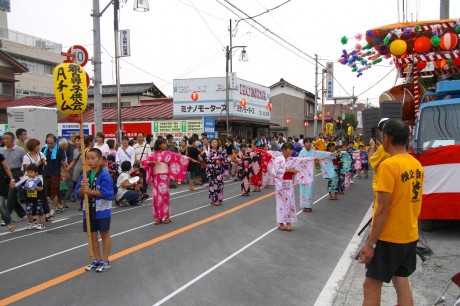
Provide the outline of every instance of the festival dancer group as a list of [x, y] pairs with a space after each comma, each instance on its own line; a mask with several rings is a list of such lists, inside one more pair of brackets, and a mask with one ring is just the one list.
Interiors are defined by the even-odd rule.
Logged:
[[[355, 169], [360, 170], [361, 164], [359, 151], [349, 150], [347, 145], [339, 146], [336, 152], [335, 143], [328, 143], [325, 151], [313, 149], [313, 138], [306, 138], [302, 141], [304, 146], [297, 157], [292, 157], [295, 146], [291, 143], [284, 143], [278, 151], [271, 151], [267, 144], [249, 149], [246, 144], [241, 144], [237, 150], [237, 154], [233, 158], [221, 151], [218, 139], [212, 139], [207, 146], [202, 148], [199, 154], [199, 158], [206, 163], [205, 173], [209, 180], [208, 184], [210, 204], [216, 206], [222, 205], [225, 178], [230, 175], [233, 163], [237, 163], [237, 177], [241, 182], [241, 196], [247, 197], [252, 192], [260, 192], [262, 188], [268, 188], [275, 187], [276, 203], [276, 220], [280, 231], [292, 231], [292, 224], [297, 218], [294, 189], [295, 184], [300, 184], [300, 205], [303, 212], [312, 212], [313, 208], [315, 189], [315, 167], [320, 165], [322, 177], [328, 180], [328, 191], [330, 200], [338, 200], [338, 195], [349, 189]], [[155, 142], [154, 151], [141, 163], [147, 174], [146, 179], [153, 191], [153, 211], [154, 225], [171, 223], [170, 214], [169, 184], [171, 179], [175, 181], [183, 181], [189, 164], [201, 162], [179, 153], [168, 151], [166, 140], [159, 139]]]

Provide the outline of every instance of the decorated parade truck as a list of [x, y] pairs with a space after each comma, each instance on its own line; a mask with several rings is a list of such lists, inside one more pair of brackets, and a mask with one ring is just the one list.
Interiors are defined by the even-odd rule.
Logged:
[[423, 187], [422, 209], [419, 218], [423, 220], [460, 220], [460, 185], [458, 181], [460, 177], [460, 31], [460, 19], [446, 19], [442, 20], [407, 22], [387, 25], [367, 30], [365, 36], [358, 34], [352, 37], [343, 36], [341, 40], [344, 45], [353, 40], [359, 41], [364, 38], [364, 44], [358, 42], [350, 49], [343, 49], [338, 62], [348, 66], [360, 77], [367, 70], [386, 59], [390, 60], [395, 66], [401, 83], [386, 91], [380, 96], [379, 103], [389, 100], [402, 102], [401, 118], [410, 125], [412, 133], [411, 152], [423, 165], [425, 173]]
[[423, 220], [446, 219], [460, 219], [460, 185], [457, 181], [460, 177], [460, 80], [437, 82], [435, 93], [426, 93], [421, 100], [419, 111], [416, 121], [414, 137], [414, 155], [421, 163], [424, 168], [425, 175], [424, 179], [422, 209], [419, 218]]

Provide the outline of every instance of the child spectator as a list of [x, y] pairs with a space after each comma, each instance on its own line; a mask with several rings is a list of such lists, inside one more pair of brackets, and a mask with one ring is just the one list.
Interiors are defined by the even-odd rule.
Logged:
[[[25, 182], [23, 186], [26, 192], [26, 209], [27, 217], [29, 222], [28, 225], [27, 230], [31, 230], [35, 228], [37, 230], [43, 230], [45, 227], [44, 222], [43, 205], [42, 201], [43, 197], [42, 190], [43, 192], [43, 184], [42, 180], [38, 177], [38, 167], [34, 164], [29, 164], [27, 167], [27, 174], [28, 178]], [[34, 216], [39, 216], [39, 225], [37, 226], [34, 221]]]
[[361, 167], [362, 171], [364, 172], [365, 178], [366, 179], [368, 179], [368, 175], [369, 165], [368, 163], [369, 155], [364, 145], [361, 145], [359, 149], [360, 149]]
[[131, 168], [131, 161], [123, 161], [121, 164], [122, 173], [119, 174], [117, 181], [117, 190], [115, 198], [117, 205], [122, 206], [134, 205], [138, 205], [140, 200], [139, 193], [133, 190], [127, 190], [130, 188], [134, 188], [138, 183], [130, 183], [130, 176], [129, 172]]
[[238, 180], [238, 169], [239, 159], [238, 157], [239, 149], [240, 148], [236, 147], [233, 149], [233, 153], [231, 156], [232, 165], [232, 169], [231, 173], [234, 178], [234, 182]]
[[[109, 254], [111, 246], [110, 228], [111, 218], [111, 212], [112, 200], [114, 195], [112, 178], [107, 171], [103, 171], [102, 166], [102, 152], [96, 148], [91, 148], [86, 155], [86, 160], [90, 170], [87, 173], [87, 179], [83, 180], [81, 175], [75, 189], [81, 199], [86, 193], [88, 197], [91, 237], [93, 254], [95, 258], [92, 263], [86, 266], [86, 271], [94, 270], [97, 272], [106, 272], [111, 266], [109, 260]], [[85, 232], [88, 230], [86, 224], [86, 214], [83, 210], [83, 228]], [[102, 241], [102, 257], [100, 252], [98, 236], [99, 231]]]
[[138, 177], [139, 177], [139, 179], [136, 184], [134, 188], [134, 190], [140, 194], [141, 200], [144, 200], [148, 198], [149, 197], [147, 193], [146, 194], [147, 189], [143, 187], [145, 186], [143, 178], [144, 176], [142, 172], [141, 171], [141, 165], [138, 163], [134, 163], [133, 166], [133, 172], [130, 174], [131, 178]]
[[60, 182], [58, 199], [59, 201], [59, 205], [56, 210], [56, 213], [63, 212], [64, 212], [65, 208], [65, 203], [68, 187], [67, 181], [68, 177], [68, 175], [64, 167], [61, 170], [61, 177]]

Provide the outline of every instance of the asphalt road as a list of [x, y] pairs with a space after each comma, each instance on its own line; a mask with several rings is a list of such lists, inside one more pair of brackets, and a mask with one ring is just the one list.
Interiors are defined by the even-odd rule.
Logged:
[[[317, 177], [317, 201], [313, 213], [300, 212], [292, 232], [276, 231], [274, 188], [241, 198], [239, 183], [230, 181], [226, 184], [224, 205], [220, 207], [209, 206], [207, 188], [190, 193], [183, 185], [171, 190], [172, 224], [153, 225], [151, 202], [139, 207], [114, 208], [111, 228], [112, 242], [111, 269], [106, 273], [84, 272], [84, 266], [89, 263], [86, 234], [82, 232], [82, 220], [74, 204], [43, 232], [19, 230], [12, 234], [5, 233], [6, 227], [0, 230], [0, 305], [12, 303], [16, 305], [313, 305], [363, 219], [372, 202], [371, 180], [356, 180], [351, 189], [337, 201], [329, 201], [326, 196], [326, 181]], [[24, 228], [27, 222], [15, 223], [18, 229]]]

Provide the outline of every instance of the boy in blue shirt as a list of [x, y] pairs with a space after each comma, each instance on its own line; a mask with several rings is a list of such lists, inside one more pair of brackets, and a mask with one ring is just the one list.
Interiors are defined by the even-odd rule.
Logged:
[[[87, 173], [87, 179], [83, 180], [81, 174], [75, 190], [81, 199], [85, 193], [88, 195], [90, 223], [92, 246], [94, 257], [93, 262], [86, 267], [87, 271], [95, 270], [97, 272], [106, 272], [111, 266], [108, 258], [111, 245], [111, 238], [109, 233], [111, 220], [111, 208], [114, 195], [113, 184], [112, 178], [108, 171], [103, 171], [103, 167], [102, 152], [96, 148], [91, 148], [86, 155], [86, 160], [90, 169]], [[86, 223], [86, 214], [83, 208], [83, 230], [87, 232]], [[99, 231], [102, 239], [102, 257], [99, 248], [98, 233]]]

